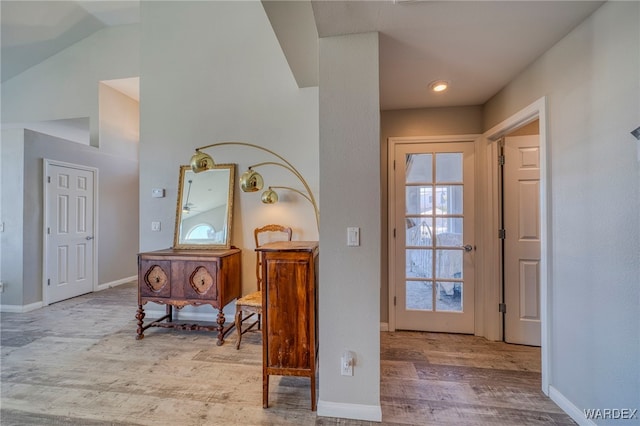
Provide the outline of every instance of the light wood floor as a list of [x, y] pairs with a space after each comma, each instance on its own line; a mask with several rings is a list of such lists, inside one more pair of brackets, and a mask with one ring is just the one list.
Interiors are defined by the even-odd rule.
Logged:
[[[135, 341], [136, 288], [133, 283], [65, 301], [25, 314], [2, 314], [0, 324], [1, 347], [0, 422], [3, 426], [16, 425], [337, 425], [356, 426], [377, 423], [320, 417], [309, 410], [308, 378], [272, 377], [270, 388], [270, 409], [262, 409], [261, 343], [259, 333], [248, 333], [239, 352], [234, 347], [235, 336], [231, 336], [225, 345], [218, 347], [211, 333], [156, 329], [148, 329], [143, 340]], [[471, 336], [410, 332], [381, 333], [381, 401], [384, 425], [498, 425], [575, 424], [558, 407], [540, 392], [540, 349], [492, 342]]]

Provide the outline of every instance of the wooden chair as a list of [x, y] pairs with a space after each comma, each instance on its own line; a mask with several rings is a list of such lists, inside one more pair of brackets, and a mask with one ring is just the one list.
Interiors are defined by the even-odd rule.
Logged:
[[[261, 327], [260, 324], [262, 312], [262, 268], [260, 254], [256, 252], [256, 269], [257, 291], [250, 293], [236, 300], [235, 326], [237, 331], [237, 338], [236, 349], [240, 349], [242, 335], [256, 326], [259, 331]], [[259, 247], [266, 242], [279, 241], [291, 241], [292, 237], [292, 228], [279, 225], [271, 224], [254, 229], [255, 248]], [[243, 330], [242, 326], [245, 321], [255, 316], [257, 319]]]

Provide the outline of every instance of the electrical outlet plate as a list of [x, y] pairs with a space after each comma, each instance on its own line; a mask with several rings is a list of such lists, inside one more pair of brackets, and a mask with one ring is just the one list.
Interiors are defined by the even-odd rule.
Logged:
[[161, 230], [161, 222], [159, 221], [152, 221], [151, 224], [151, 230], [156, 232]]
[[341, 358], [341, 375], [346, 376], [353, 376], [354, 372], [353, 368], [355, 363], [354, 358], [354, 354], [350, 351], [345, 351]]

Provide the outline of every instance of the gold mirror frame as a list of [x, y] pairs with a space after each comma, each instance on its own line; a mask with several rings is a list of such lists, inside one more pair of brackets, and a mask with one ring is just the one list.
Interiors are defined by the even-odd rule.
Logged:
[[174, 238], [174, 249], [227, 249], [231, 247], [231, 233], [234, 191], [235, 164], [219, 164], [209, 170], [194, 174], [190, 166], [184, 165], [180, 167]]

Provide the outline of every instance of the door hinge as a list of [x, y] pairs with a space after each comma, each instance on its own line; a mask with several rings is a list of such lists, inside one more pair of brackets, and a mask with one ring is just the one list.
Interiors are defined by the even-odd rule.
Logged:
[[396, 160], [393, 160], [393, 170], [397, 169], [396, 168]]
[[393, 300], [394, 306], [396, 306], [396, 297], [395, 295]]
[[500, 303], [499, 306], [499, 312], [502, 313], [506, 313], [506, 304], [504, 303]]
[[504, 166], [505, 162], [505, 156], [503, 155], [499, 155], [498, 158], [498, 163], [500, 166]]
[[393, 238], [396, 238], [396, 230], [394, 227], [393, 232]]
[[498, 234], [498, 238], [501, 239], [506, 239], [506, 230], [504, 229], [499, 229]]
[[47, 176], [47, 183], [51, 183], [51, 177], [49, 176]]
[[50, 234], [50, 227], [47, 227], [47, 234]]
[[50, 286], [50, 279], [47, 279], [47, 285]]

